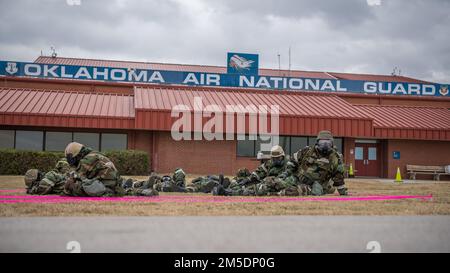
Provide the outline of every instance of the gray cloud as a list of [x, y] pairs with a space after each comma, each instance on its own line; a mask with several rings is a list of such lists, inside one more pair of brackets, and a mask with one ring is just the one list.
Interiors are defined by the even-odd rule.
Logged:
[[365, 0], [331, 1], [295, 0], [278, 1], [260, 0], [243, 1], [233, 0], [217, 0], [131, 1], [81, 0], [81, 6], [68, 6], [65, 0], [1, 0], [0, 5], [0, 59], [30, 61], [35, 59], [42, 49], [48, 55], [51, 44], [55, 46], [60, 56], [218, 65], [225, 65], [226, 52], [231, 51], [260, 53], [260, 66], [270, 68], [278, 68], [277, 54], [281, 53], [282, 67], [287, 68], [289, 46], [292, 51], [292, 69], [344, 72], [389, 74], [395, 66], [401, 67], [403, 75], [438, 82], [450, 82], [450, 57], [448, 29], [450, 22], [450, 1], [384, 0], [380, 6], [368, 6]]

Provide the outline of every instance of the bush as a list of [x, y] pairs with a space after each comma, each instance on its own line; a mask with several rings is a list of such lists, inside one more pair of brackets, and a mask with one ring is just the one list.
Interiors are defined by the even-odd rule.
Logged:
[[103, 152], [115, 165], [121, 175], [148, 175], [149, 157], [147, 153], [142, 151], [130, 150], [123, 150], [119, 151], [109, 151]]
[[[23, 151], [7, 149], [9, 150], [0, 149], [0, 175], [24, 175], [27, 170], [35, 168], [45, 172], [52, 170], [59, 159], [64, 157], [64, 152], [32, 151]], [[104, 153], [115, 165], [121, 175], [148, 175], [149, 158], [147, 153], [142, 151], [127, 150], [125, 151], [108, 151]]]

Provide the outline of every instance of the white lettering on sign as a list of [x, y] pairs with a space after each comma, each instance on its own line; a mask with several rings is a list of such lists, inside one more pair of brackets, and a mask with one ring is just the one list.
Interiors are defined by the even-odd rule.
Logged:
[[92, 79], [92, 78], [88, 71], [86, 67], [81, 67], [77, 72], [74, 77], [74, 78], [79, 79], [77, 78], [83, 77], [87, 79]]
[[154, 71], [150, 77], [148, 81], [150, 82], [159, 81], [160, 83], [164, 83], [165, 82], [164, 79], [159, 71]]
[[393, 94], [414, 95], [427, 95], [431, 96], [435, 95], [436, 89], [434, 85], [429, 85], [423, 84], [425, 85], [416, 84], [396, 83], [374, 82], [364, 82], [364, 92], [367, 93]]
[[[59, 78], [86, 80], [113, 81], [121, 81], [151, 83], [161, 83], [215, 86], [270, 89], [303, 90], [330, 92], [343, 92], [398, 95], [448, 96], [448, 92], [447, 85], [441, 85], [430, 83], [383, 82], [373, 81], [359, 81], [331, 79], [299, 78], [276, 76], [240, 75], [230, 74], [169, 71], [160, 71], [141, 69], [81, 66], [29, 63], [24, 63], [4, 61], [0, 61], [2, 64], [0, 68], [1, 76], [28, 77]], [[446, 86], [442, 90], [441, 86]]]
[[63, 66], [61, 68], [61, 77], [66, 78], [73, 78], [73, 74], [70, 74], [66, 73], [66, 68], [67, 67]]
[[26, 64], [24, 70], [25, 75], [28, 76], [40, 76], [41, 74], [41, 66], [37, 64]]
[[193, 73], [188, 73], [188, 74], [183, 82], [183, 83], [187, 84], [192, 83], [190, 84], [201, 85], [213, 85], [220, 86], [220, 75], [216, 74], [210, 74], [200, 73], [198, 77]]
[[109, 70], [106, 68], [102, 71], [99, 70], [101, 69], [95, 68], [93, 70], [93, 78], [98, 80], [100, 76], [103, 77], [103, 80], [108, 80]]
[[56, 70], [59, 66], [52, 66], [50, 69], [48, 66], [44, 66], [44, 73], [43, 71], [44, 76], [49, 77], [59, 77], [56, 73], [55, 69]]
[[125, 70], [121, 69], [112, 69], [111, 72], [111, 79], [117, 81], [123, 81], [125, 80], [127, 76]]

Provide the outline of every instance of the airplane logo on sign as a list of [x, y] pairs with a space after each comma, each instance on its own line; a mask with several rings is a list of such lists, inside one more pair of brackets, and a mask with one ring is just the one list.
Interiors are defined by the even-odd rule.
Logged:
[[249, 70], [254, 62], [253, 60], [247, 60], [247, 59], [236, 54], [230, 58], [230, 66], [238, 71], [245, 70]]

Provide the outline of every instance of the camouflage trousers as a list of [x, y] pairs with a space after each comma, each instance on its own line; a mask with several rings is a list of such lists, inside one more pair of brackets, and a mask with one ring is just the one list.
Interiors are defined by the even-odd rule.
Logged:
[[336, 190], [335, 186], [334, 188], [332, 180], [328, 180], [328, 181], [320, 183], [320, 181], [314, 181], [312, 185], [310, 187], [310, 195], [319, 196], [327, 194], [333, 194]]
[[124, 188], [125, 194], [125, 195], [132, 196], [155, 196], [159, 195], [159, 192], [153, 188], [156, 183], [157, 183], [157, 179], [154, 177], [150, 176], [147, 180], [143, 181], [139, 181], [135, 179], [130, 178], [122, 181], [122, 187]]
[[153, 185], [153, 189], [156, 191], [165, 192], [185, 192], [187, 191], [186, 188], [178, 186], [174, 181], [167, 182], [165, 181], [160, 181]]
[[191, 185], [187, 186], [186, 189], [189, 192], [194, 192], [211, 193], [214, 187], [220, 185], [218, 176], [207, 176], [205, 177], [200, 177], [196, 178], [191, 181]]
[[321, 178], [323, 179], [315, 179], [314, 180], [313, 175], [302, 175], [299, 177], [300, 183], [300, 185], [305, 189], [303, 195], [310, 195], [319, 196], [327, 194], [331, 194], [335, 193], [336, 189], [337, 188], [333, 186], [335, 182], [331, 179]]
[[42, 180], [34, 182], [31, 188], [27, 188], [26, 192], [29, 194], [43, 195], [52, 194], [63, 194], [64, 186], [66, 182], [66, 176], [55, 171], [50, 171], [43, 176]]
[[298, 179], [294, 176], [290, 176], [284, 179], [277, 177], [267, 177], [260, 183], [256, 185], [256, 190], [255, 194], [259, 196], [271, 195], [286, 196], [296, 196], [301, 195], [301, 190], [298, 185]]
[[123, 196], [125, 195], [125, 191], [122, 186], [122, 179], [112, 180], [84, 179], [69, 177], [64, 185], [64, 189], [63, 194], [68, 196], [91, 197], [104, 197]]

